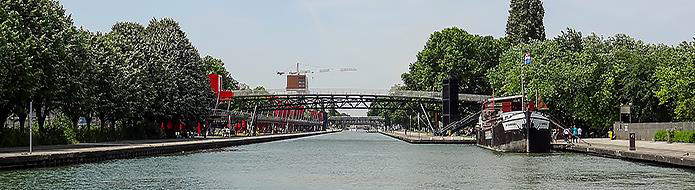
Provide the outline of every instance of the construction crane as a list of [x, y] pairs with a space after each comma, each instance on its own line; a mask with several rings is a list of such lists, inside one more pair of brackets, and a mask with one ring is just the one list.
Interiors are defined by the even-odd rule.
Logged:
[[309, 70], [300, 70], [300, 63], [296, 63], [296, 71], [278, 71], [277, 74], [280, 75], [287, 75], [287, 83], [286, 90], [306, 91], [308, 87], [307, 83], [306, 74], [315, 73], [338, 72], [345, 72], [358, 71], [354, 68], [321, 68], [317, 71]]

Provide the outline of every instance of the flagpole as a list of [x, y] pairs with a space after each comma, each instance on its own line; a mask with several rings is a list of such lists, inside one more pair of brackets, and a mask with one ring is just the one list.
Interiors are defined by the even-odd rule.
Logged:
[[530, 129], [531, 125], [530, 120], [530, 113], [524, 100], [525, 99], [524, 80], [524, 65], [529, 64], [531, 64], [531, 59], [530, 52], [527, 52], [524, 57], [524, 61], [523, 61], [521, 74], [522, 78], [521, 84], [522, 94], [522, 109], [525, 116], [526, 132], [526, 153], [530, 152]]

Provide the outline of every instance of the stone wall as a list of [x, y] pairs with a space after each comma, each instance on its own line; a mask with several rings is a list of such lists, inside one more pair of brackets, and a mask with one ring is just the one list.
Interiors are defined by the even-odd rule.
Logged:
[[679, 122], [657, 123], [623, 123], [615, 122], [614, 125], [614, 129], [617, 139], [628, 140], [630, 132], [635, 132], [636, 136], [636, 140], [645, 140], [649, 141], [653, 140], [655, 132], [658, 130], [665, 130], [669, 129], [682, 130], [695, 130], [695, 122]]

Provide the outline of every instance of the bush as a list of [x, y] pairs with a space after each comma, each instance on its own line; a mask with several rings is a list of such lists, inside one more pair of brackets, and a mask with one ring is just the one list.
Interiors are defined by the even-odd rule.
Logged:
[[695, 130], [688, 130], [686, 131], [675, 131], [674, 138], [673, 142], [674, 141], [676, 142], [695, 143]]
[[68, 117], [63, 114], [56, 114], [56, 118], [49, 122], [46, 122], [46, 125], [44, 127], [44, 131], [39, 135], [40, 139], [37, 143], [41, 145], [71, 144], [78, 143], [75, 130], [72, 126], [72, 122], [70, 121]]
[[667, 141], [668, 139], [668, 131], [666, 130], [658, 130], [657, 132], [656, 130], [654, 137], [654, 141]]
[[0, 130], [0, 147], [26, 146], [28, 146], [29, 137], [29, 133], [27, 128], [14, 128], [3, 128], [1, 129]]
[[671, 142], [693, 143], [695, 143], [695, 130], [680, 130], [674, 131], [670, 133], [666, 130], [659, 130], [655, 132], [654, 140], [657, 141], [666, 141], [670, 138], [667, 136], [671, 135], [671, 139], [670, 137]]

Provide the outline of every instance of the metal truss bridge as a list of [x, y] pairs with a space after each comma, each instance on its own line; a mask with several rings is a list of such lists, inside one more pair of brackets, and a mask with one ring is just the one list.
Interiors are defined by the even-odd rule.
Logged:
[[339, 125], [347, 124], [348, 125], [377, 125], [382, 124], [386, 121], [383, 117], [379, 116], [356, 117], [354, 117], [356, 116], [332, 116], [328, 118], [328, 122], [332, 124]]
[[[290, 91], [283, 89], [269, 90], [240, 90], [234, 91], [234, 99], [228, 103], [233, 103], [242, 110], [272, 110], [295, 109], [300, 106], [306, 109], [314, 109], [318, 110], [333, 109], [408, 109], [432, 111], [439, 111], [438, 107], [442, 104], [442, 92], [418, 91], [394, 90], [368, 89], [313, 89], [305, 91]], [[459, 94], [459, 101], [466, 103], [479, 103], [490, 96], [485, 95], [465, 94]]]

